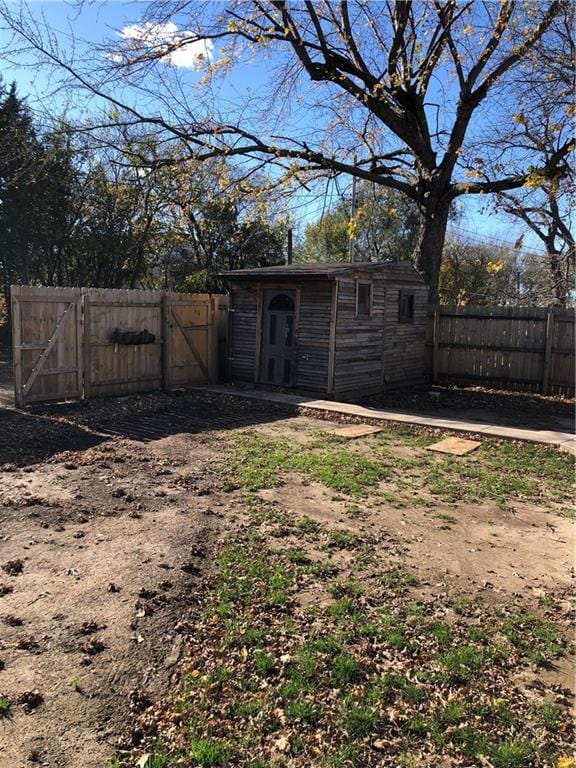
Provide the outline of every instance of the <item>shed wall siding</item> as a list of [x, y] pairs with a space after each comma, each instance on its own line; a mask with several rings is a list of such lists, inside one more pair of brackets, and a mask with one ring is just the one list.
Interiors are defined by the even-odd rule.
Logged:
[[[428, 292], [426, 287], [421, 285], [403, 285], [395, 283], [387, 286], [387, 297], [385, 313], [385, 337], [383, 355], [384, 389], [406, 383], [417, 383], [423, 381], [428, 298]], [[414, 292], [414, 317], [412, 322], [399, 322], [398, 316], [399, 310], [399, 293], [403, 288]]]
[[294, 387], [299, 389], [326, 393], [328, 385], [328, 374], [330, 331], [333, 282], [324, 282], [322, 283], [301, 283], [299, 316], [298, 321]]
[[379, 391], [382, 386], [382, 357], [385, 303], [385, 282], [371, 275], [365, 277], [359, 276], [360, 282], [372, 282], [372, 317], [356, 318], [356, 279], [339, 279], [335, 351], [335, 378], [334, 393], [336, 398], [351, 393], [362, 392], [367, 394]]
[[231, 291], [231, 306], [232, 310], [230, 320], [230, 374], [232, 379], [253, 382], [254, 378], [256, 346], [257, 300], [257, 288], [253, 285], [233, 285]]
[[[334, 389], [332, 396], [338, 399], [352, 399], [380, 392], [385, 389], [423, 381], [428, 291], [422, 283], [414, 281], [387, 280], [383, 275], [357, 273], [359, 281], [372, 283], [372, 316], [364, 318], [356, 318], [356, 278], [338, 276], [337, 313], [334, 333]], [[330, 345], [333, 290], [335, 285], [333, 281], [294, 281], [285, 285], [291, 289], [299, 289], [299, 310], [297, 322], [293, 388], [325, 395], [329, 392]], [[254, 382], [257, 342], [258, 284], [237, 284], [231, 286], [230, 347], [230, 374], [234, 380]], [[399, 293], [402, 288], [415, 293], [413, 322], [399, 322]], [[263, 282], [262, 290], [269, 286]]]

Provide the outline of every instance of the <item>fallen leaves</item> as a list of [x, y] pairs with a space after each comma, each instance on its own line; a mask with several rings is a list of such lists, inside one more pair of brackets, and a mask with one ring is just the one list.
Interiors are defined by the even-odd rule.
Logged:
[[[506, 765], [503, 755], [512, 754], [516, 766], [539, 766], [539, 742], [556, 753], [571, 737], [572, 727], [561, 709], [556, 730], [545, 729], [533, 701], [514, 682], [515, 671], [526, 664], [528, 643], [552, 643], [546, 624], [508, 604], [503, 615], [477, 600], [453, 596], [454, 611], [446, 611], [451, 597], [444, 591], [422, 603], [414, 604], [415, 582], [407, 577], [399, 589], [399, 572], [374, 561], [356, 573], [363, 587], [332, 577], [328, 584], [335, 602], [325, 607], [304, 609], [295, 598], [300, 589], [326, 588], [326, 577], [313, 575], [313, 557], [294, 563], [289, 550], [268, 549], [261, 524], [254, 544], [251, 527], [221, 549], [216, 575], [199, 586], [197, 620], [182, 622], [175, 630], [185, 635], [191, 659], [182, 669], [181, 683], [171, 702], [147, 709], [138, 722], [143, 732], [149, 734], [148, 764], [155, 760], [154, 742], [159, 737], [167, 754], [185, 765], [191, 742], [197, 755], [226, 755], [230, 765], [275, 764], [306, 768], [330, 757], [335, 765], [398, 768], [405, 754], [418, 755], [422, 766]], [[531, 634], [519, 646], [505, 636], [518, 626]], [[516, 736], [521, 724], [527, 738]], [[238, 739], [238, 733], [251, 734], [249, 739]]]
[[80, 624], [77, 630], [77, 635], [88, 635], [93, 634], [98, 631], [106, 628], [106, 626], [99, 623], [93, 620], [86, 620]]
[[22, 573], [24, 569], [24, 561], [21, 559], [15, 559], [10, 561], [9, 561], [2, 565], [2, 570], [6, 573], [11, 576], [16, 576]]
[[19, 617], [12, 614], [8, 614], [4, 616], [4, 623], [9, 626], [14, 627], [18, 627], [23, 625], [24, 623], [23, 619]]
[[43, 696], [38, 689], [25, 691], [17, 697], [16, 702], [22, 706], [25, 712], [29, 714], [39, 707], [43, 703], [44, 699]]
[[91, 637], [80, 646], [80, 651], [88, 656], [93, 656], [100, 653], [104, 651], [106, 646], [103, 641], [96, 637]]

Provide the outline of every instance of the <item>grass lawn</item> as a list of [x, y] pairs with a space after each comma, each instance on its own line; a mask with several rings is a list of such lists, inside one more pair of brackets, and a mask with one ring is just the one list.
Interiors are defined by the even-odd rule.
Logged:
[[[315, 430], [304, 447], [287, 437], [273, 439], [259, 436], [256, 432], [240, 433], [233, 437], [233, 450], [229, 465], [229, 485], [251, 491], [282, 483], [283, 472], [297, 471], [310, 480], [321, 482], [329, 488], [355, 496], [372, 496], [380, 481], [386, 480], [398, 502], [411, 502], [415, 488], [425, 489], [433, 501], [448, 501], [478, 502], [489, 499], [504, 507], [512, 500], [521, 498], [546, 504], [563, 505], [569, 514], [573, 491], [573, 459], [566, 454], [536, 445], [507, 442], [485, 442], [477, 451], [458, 460], [422, 450], [439, 438], [405, 432], [381, 433], [369, 441], [352, 441]], [[399, 446], [415, 449], [410, 456], [400, 455], [392, 449]]]
[[[382, 433], [367, 440], [347, 441], [295, 422], [274, 434], [263, 430], [236, 431], [220, 439], [227, 456], [224, 484], [236, 500], [236, 530], [223, 542], [212, 573], [200, 593], [197, 621], [189, 641], [189, 656], [173, 697], [147, 717], [146, 747], [114, 758], [113, 767], [172, 768], [316, 766], [320, 768], [458, 766], [570, 768], [574, 732], [569, 713], [570, 695], [545, 675], [574, 659], [564, 598], [549, 591], [537, 598], [504, 588], [495, 593], [466, 582], [458, 589], [408, 557], [406, 544], [394, 534], [389, 515], [407, 513], [424, 518], [435, 536], [453, 536], [454, 546], [463, 546], [467, 533], [461, 516], [481, 503], [512, 514], [516, 504], [532, 505], [555, 521], [571, 513], [573, 460], [553, 450], [509, 443], [484, 443], [478, 451], [463, 458], [445, 458], [424, 450], [435, 438], [403, 432]], [[298, 499], [290, 498], [298, 486], [323, 488], [326, 508], [344, 516], [298, 514]], [[540, 685], [525, 686], [526, 676]], [[277, 488], [277, 500], [265, 497]]]

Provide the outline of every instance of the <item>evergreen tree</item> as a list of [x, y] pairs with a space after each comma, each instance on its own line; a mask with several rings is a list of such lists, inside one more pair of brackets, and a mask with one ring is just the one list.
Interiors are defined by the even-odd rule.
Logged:
[[37, 139], [29, 109], [17, 93], [14, 82], [9, 89], [2, 88], [0, 95], [0, 261], [4, 296], [8, 297], [10, 284], [14, 282], [28, 283], [31, 279], [33, 255], [38, 243], [37, 227], [39, 210], [38, 181], [42, 166], [40, 145]]
[[81, 217], [81, 202], [83, 192], [82, 155], [75, 146], [72, 131], [65, 124], [60, 124], [42, 137], [43, 153], [43, 165], [37, 179], [38, 218], [37, 223], [38, 238], [37, 247], [32, 257], [33, 278], [44, 285], [74, 285], [76, 280], [75, 267], [78, 256], [75, 251], [75, 229]]

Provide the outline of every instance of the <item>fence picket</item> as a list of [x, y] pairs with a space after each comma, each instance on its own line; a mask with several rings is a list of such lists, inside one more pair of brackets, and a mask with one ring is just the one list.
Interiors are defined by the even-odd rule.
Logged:
[[436, 327], [433, 333], [428, 333], [428, 346], [437, 345], [427, 359], [436, 361], [431, 380], [443, 383], [474, 384], [573, 396], [575, 392], [575, 311], [554, 309], [553, 320], [549, 322], [550, 311], [542, 308], [478, 307], [460, 307], [441, 306], [429, 309], [429, 328]]
[[[214, 378], [217, 336], [211, 329], [215, 322], [214, 300], [210, 295], [176, 294], [159, 291], [89, 288], [73, 289], [14, 286], [12, 290], [14, 363], [16, 403], [21, 406], [29, 402], [85, 397], [125, 395], [173, 386], [187, 386], [206, 382]], [[149, 332], [140, 343], [118, 344], [116, 332]], [[179, 323], [166, 322], [165, 313], [177, 306]], [[183, 342], [177, 338], [183, 333]]]

